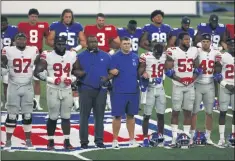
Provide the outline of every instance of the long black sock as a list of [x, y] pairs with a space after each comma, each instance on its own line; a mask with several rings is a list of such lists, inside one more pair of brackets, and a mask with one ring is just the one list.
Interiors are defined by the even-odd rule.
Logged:
[[49, 118], [47, 122], [47, 132], [48, 136], [54, 136], [55, 130], [56, 130], [57, 120], [52, 120]]
[[[64, 135], [70, 135], [70, 119], [62, 119], [61, 127]], [[64, 138], [67, 139], [69, 138]]]

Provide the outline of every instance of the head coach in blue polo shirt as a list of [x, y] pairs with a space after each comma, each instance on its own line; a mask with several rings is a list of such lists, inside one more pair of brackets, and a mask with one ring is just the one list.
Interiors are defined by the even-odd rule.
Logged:
[[120, 128], [121, 122], [121, 117], [126, 113], [127, 121], [127, 128], [129, 133], [130, 141], [130, 147], [137, 147], [140, 145], [134, 140], [135, 120], [134, 115], [138, 114], [139, 106], [139, 99], [140, 95], [139, 91], [138, 80], [137, 82], [138, 76], [139, 58], [137, 54], [131, 51], [130, 52], [131, 44], [131, 40], [127, 37], [122, 37], [121, 40], [121, 49], [111, 56], [111, 68], [110, 73], [115, 75], [112, 81], [111, 101], [112, 111], [112, 116], [114, 116], [113, 121], [113, 143], [112, 147], [116, 149], [119, 148], [117, 139]]
[[80, 132], [79, 130], [81, 147], [83, 149], [87, 149], [89, 141], [88, 138], [88, 120], [93, 107], [93, 113], [95, 121], [95, 139], [94, 141], [96, 146], [100, 148], [105, 148], [103, 141], [103, 135], [104, 129], [103, 122], [107, 96], [107, 85], [109, 78], [109, 72], [111, 60], [111, 56], [107, 53], [103, 51], [98, 49], [98, 39], [94, 36], [88, 36], [87, 39], [87, 44], [88, 46], [86, 50], [78, 54], [77, 58], [81, 69], [85, 72], [85, 76], [79, 79], [79, 93], [80, 97], [79, 101], [80, 111]]

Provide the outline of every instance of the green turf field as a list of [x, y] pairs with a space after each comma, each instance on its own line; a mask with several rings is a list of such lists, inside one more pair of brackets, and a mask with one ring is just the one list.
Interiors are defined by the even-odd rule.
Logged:
[[[169, 150], [161, 148], [138, 148], [132, 149], [110, 150], [112, 149], [104, 150], [90, 151], [80, 154], [77, 152], [70, 153], [67, 155], [63, 154], [31, 152], [20, 151], [20, 152], [1, 152], [2, 160], [34, 160], [38, 159], [43, 160], [74, 160], [83, 159], [106, 160], [118, 159], [123, 160], [158, 160], [185, 160], [189, 159], [198, 160], [234, 160], [234, 153], [233, 149], [228, 148], [224, 149], [217, 148], [213, 146], [207, 147], [197, 147], [193, 149], [183, 150], [179, 149]], [[150, 23], [149, 18], [128, 17], [124, 18], [106, 18], [106, 23], [115, 25], [118, 27], [126, 26], [127, 22], [131, 19], [137, 20], [139, 26], [141, 27], [145, 24]], [[218, 127], [218, 113], [214, 112], [213, 131], [211, 135], [213, 141], [217, 143], [219, 138]], [[180, 27], [180, 17], [173, 17], [175, 18], [166, 17], [163, 22], [175, 27]], [[41, 107], [43, 107], [45, 112], [47, 111], [46, 100], [46, 94], [45, 85], [42, 81], [41, 86], [42, 95], [41, 93]], [[205, 16], [200, 18], [199, 17], [195, 17], [191, 19], [191, 26], [196, 29], [197, 24], [201, 22], [208, 22], [209, 17]], [[82, 18], [76, 17], [75, 19], [80, 22], [83, 26], [95, 23], [95, 18]], [[198, 117], [198, 121], [197, 126], [199, 130], [204, 130], [204, 113], [200, 112]], [[231, 132], [231, 127], [232, 117], [228, 116], [226, 126], [226, 135]], [[9, 23], [16, 25], [18, 22], [27, 20], [27, 18], [9, 18]], [[166, 94], [169, 96], [171, 95], [171, 82], [167, 79], [165, 85]], [[59, 20], [59, 17], [47, 18], [49, 17], [41, 17], [40, 20], [43, 21], [51, 22]], [[233, 23], [234, 20], [228, 17], [220, 18], [220, 22], [225, 24], [229, 23]], [[166, 125], [170, 125], [170, 113], [165, 115], [165, 121]], [[167, 108], [171, 108], [171, 101], [169, 97], [167, 103]], [[155, 120], [155, 115], [153, 115], [151, 119]], [[180, 124], [182, 121], [182, 114], [180, 118]], [[44, 49], [49, 49], [46, 45]], [[143, 115], [141, 110], [139, 115]], [[182, 129], [182, 124], [178, 127]], [[140, 54], [141, 52], [144, 50], [140, 50]]]

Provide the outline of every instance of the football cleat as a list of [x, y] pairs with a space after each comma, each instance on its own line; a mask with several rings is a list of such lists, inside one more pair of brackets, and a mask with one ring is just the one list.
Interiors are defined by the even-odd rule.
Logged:
[[211, 139], [207, 139], [206, 143], [209, 145], [213, 145], [214, 144], [212, 140]]
[[143, 142], [142, 146], [145, 147], [149, 147], [150, 143], [149, 145], [149, 139], [145, 138], [143, 141]]
[[224, 139], [220, 139], [218, 143], [218, 147], [219, 146], [225, 147], [226, 145], [225, 140]]
[[33, 145], [30, 139], [26, 139], [26, 148], [30, 150], [36, 149]]
[[160, 133], [155, 132], [151, 134], [149, 140], [150, 146], [155, 147], [164, 142], [164, 138], [162, 134]]
[[54, 150], [55, 149], [54, 146], [54, 140], [48, 140], [47, 149], [50, 150]]
[[193, 143], [196, 145], [206, 145], [207, 144], [207, 140], [204, 132], [196, 131], [194, 136], [193, 139]]
[[70, 143], [69, 139], [65, 139], [64, 142], [64, 149], [67, 150], [75, 150], [75, 149]]
[[11, 150], [11, 144], [12, 146], [11, 141], [12, 140], [8, 140], [7, 142], [6, 140], [6, 143], [3, 149], [7, 151], [10, 150]]

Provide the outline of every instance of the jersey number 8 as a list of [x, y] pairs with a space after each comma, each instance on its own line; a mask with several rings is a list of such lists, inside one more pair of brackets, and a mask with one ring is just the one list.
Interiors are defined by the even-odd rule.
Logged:
[[30, 30], [29, 34], [30, 36], [30, 43], [37, 43], [38, 41], [38, 31], [36, 30]]

